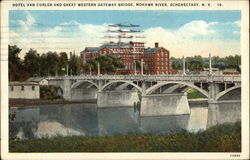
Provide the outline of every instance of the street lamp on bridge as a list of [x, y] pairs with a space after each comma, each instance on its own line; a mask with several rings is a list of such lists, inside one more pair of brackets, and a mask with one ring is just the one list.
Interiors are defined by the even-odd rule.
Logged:
[[185, 70], [185, 58], [184, 55], [182, 59], [183, 61], [183, 75], [186, 75]]

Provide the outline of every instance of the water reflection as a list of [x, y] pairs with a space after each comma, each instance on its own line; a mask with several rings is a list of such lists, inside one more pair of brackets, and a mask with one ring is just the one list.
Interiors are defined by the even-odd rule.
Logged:
[[139, 115], [134, 112], [134, 108], [106, 108], [104, 109], [98, 109], [97, 111], [98, 119], [98, 123], [99, 135], [101, 136], [119, 134], [124, 134], [135, 133], [139, 133], [140, 130], [139, 129], [138, 121]]
[[140, 125], [142, 133], [157, 134], [170, 134], [175, 132], [179, 132], [185, 130], [187, 130], [187, 126], [189, 121], [189, 115], [177, 115], [179, 116], [170, 115], [170, 116], [152, 117], [144, 117], [140, 118]]
[[200, 129], [204, 129], [206, 126], [207, 108], [201, 107], [191, 107], [191, 114], [187, 115], [151, 117], [140, 117], [138, 112], [133, 107], [129, 108], [123, 108], [119, 107], [111, 108], [97, 108], [95, 104], [71, 104], [59, 105], [37, 106], [19, 109], [11, 109], [12, 112], [16, 110], [16, 118], [11, 125], [14, 126], [14, 135], [18, 136], [21, 139], [28, 139], [44, 137], [50, 137], [58, 135], [65, 136], [79, 135], [92, 136], [104, 136], [122, 134], [133, 134], [137, 133], [152, 134], [168, 134], [185, 130], [196, 131]]

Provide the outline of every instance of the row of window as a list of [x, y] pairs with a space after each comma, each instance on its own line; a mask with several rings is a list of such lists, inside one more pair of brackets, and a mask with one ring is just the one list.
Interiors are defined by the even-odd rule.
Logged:
[[112, 48], [112, 50], [119, 52], [131, 52], [133, 50], [129, 48]]
[[[25, 90], [25, 86], [21, 86], [21, 91], [24, 91]], [[11, 91], [14, 91], [14, 86], [11, 86]], [[35, 91], [35, 86], [32, 86], [32, 90]]]
[[144, 43], [134, 43], [133, 46], [139, 46], [143, 47], [144, 45]]

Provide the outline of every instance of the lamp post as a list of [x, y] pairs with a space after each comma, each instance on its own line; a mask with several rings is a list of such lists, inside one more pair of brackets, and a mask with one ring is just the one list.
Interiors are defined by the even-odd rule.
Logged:
[[143, 59], [141, 59], [141, 75], [143, 75], [143, 63], [144, 65]]
[[185, 60], [184, 55], [182, 59], [183, 59], [183, 75], [186, 75], [185, 70]]
[[67, 76], [70, 74], [68, 73], [69, 71], [68, 72], [69, 67], [68, 69], [68, 63], [66, 66]]
[[212, 72], [212, 66], [211, 53], [209, 53], [209, 73], [211, 76]]
[[137, 75], [136, 70], [136, 61], [134, 59], [134, 75]]

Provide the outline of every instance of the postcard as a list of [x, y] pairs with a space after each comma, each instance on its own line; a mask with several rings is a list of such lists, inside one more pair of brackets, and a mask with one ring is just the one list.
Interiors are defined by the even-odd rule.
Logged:
[[1, 158], [5, 160], [22, 159], [249, 159], [249, 153], [249, 2], [245, 0], [211, 1], [166, 0], [150, 1], [121, 0], [105, 1], [70, 1], [60, 0], [48, 1], [24, 0], [20, 1], [12, 0], [2, 0], [1, 5], [1, 140]]

